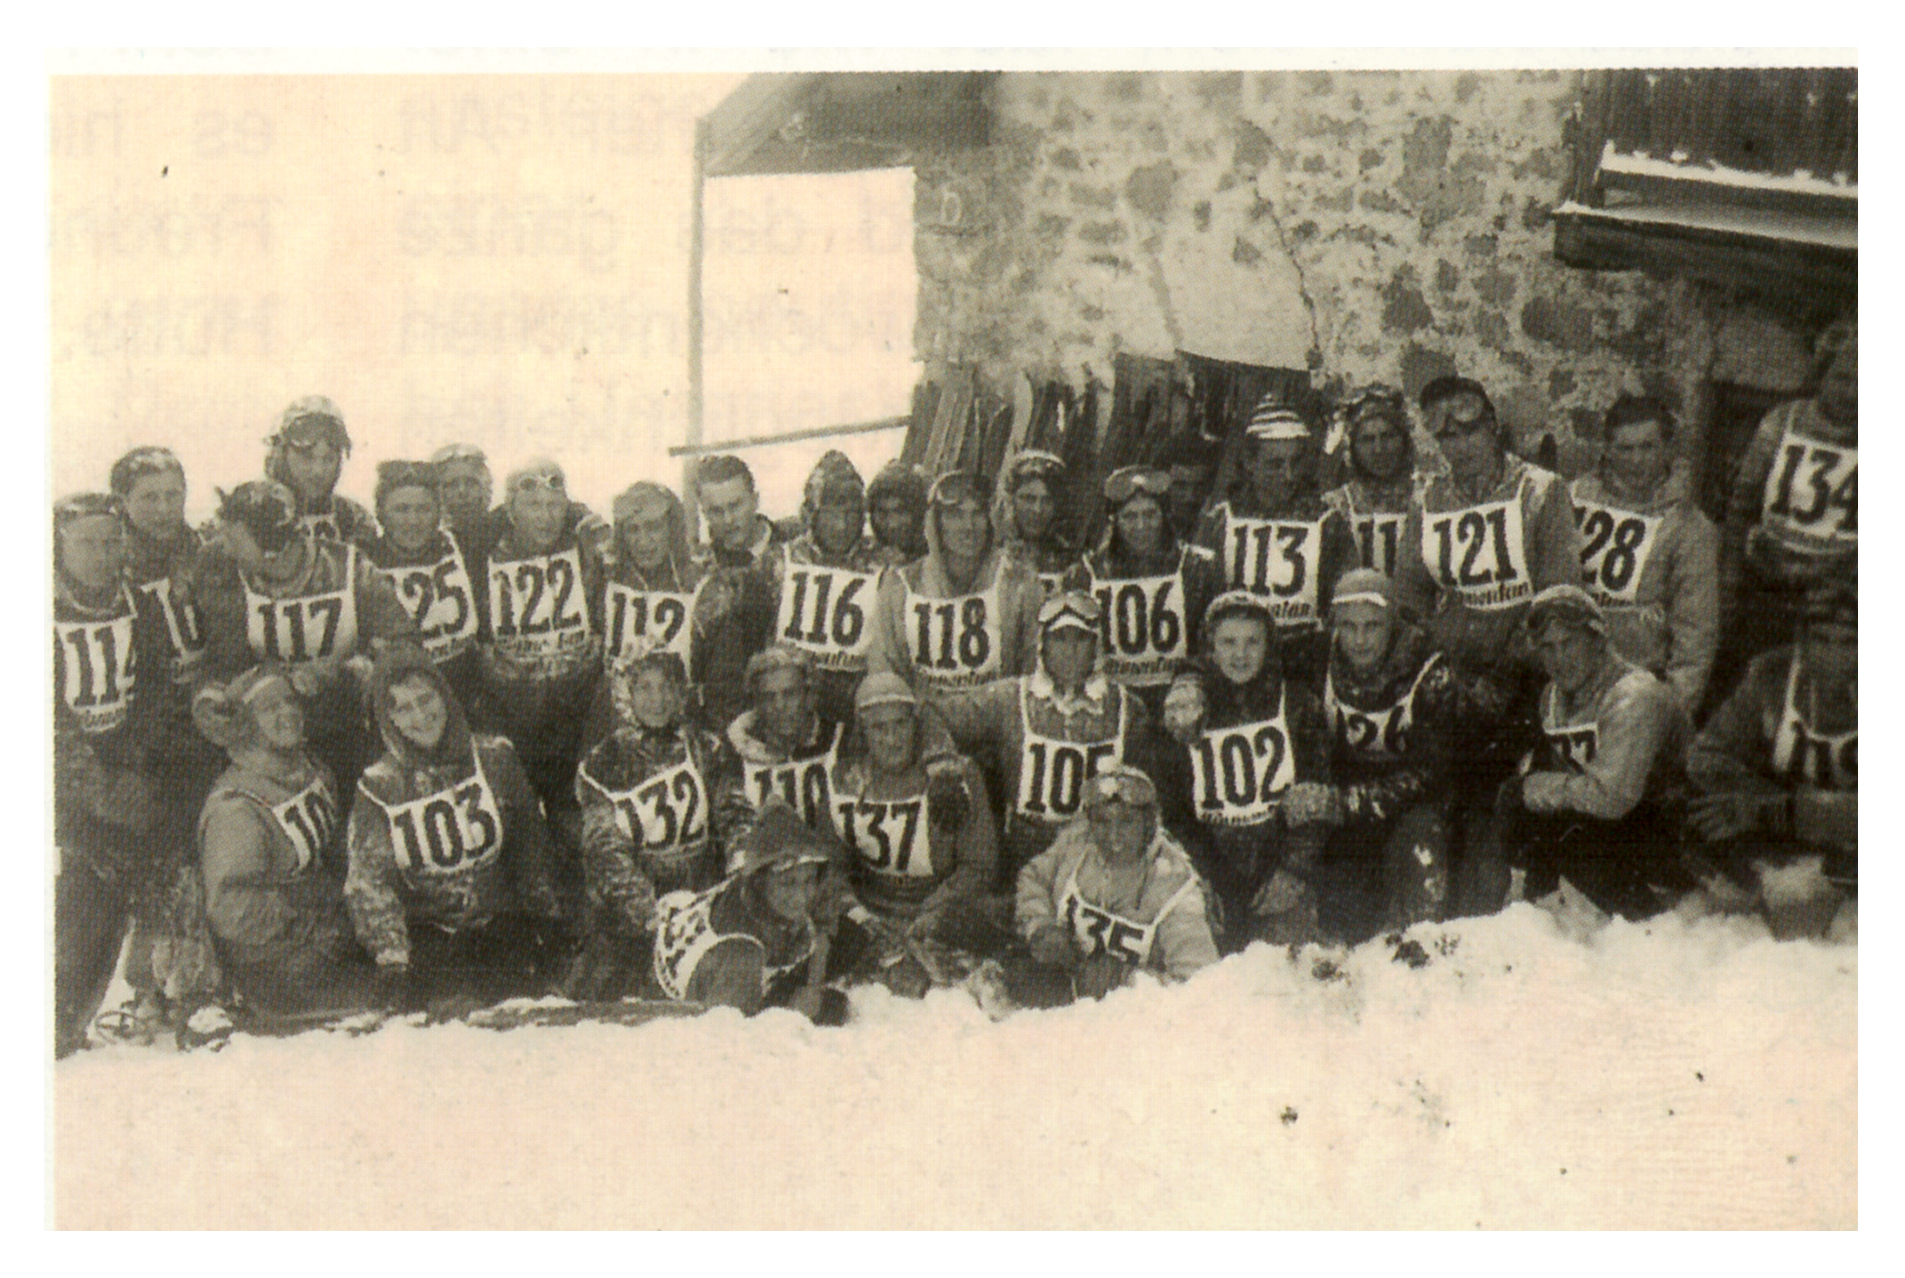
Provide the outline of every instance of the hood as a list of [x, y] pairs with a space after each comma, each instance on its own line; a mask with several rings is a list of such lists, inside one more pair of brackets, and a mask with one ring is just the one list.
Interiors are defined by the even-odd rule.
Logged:
[[[453, 766], [470, 760], [472, 753], [471, 736], [460, 704], [429, 656], [420, 649], [404, 644], [393, 644], [375, 662], [367, 694], [385, 749], [409, 768]], [[426, 677], [444, 701], [447, 716], [444, 731], [435, 748], [427, 752], [419, 749], [399, 732], [390, 720], [389, 693], [392, 686], [415, 676]]]
[[857, 504], [864, 521], [868, 503], [867, 489], [863, 478], [850, 459], [839, 450], [829, 450], [816, 463], [805, 482], [800, 517], [801, 526], [809, 536], [813, 536], [815, 512], [824, 499], [844, 500]]
[[1061, 471], [1047, 476], [1055, 507], [1051, 529], [1045, 541], [1033, 544], [1019, 532], [1012, 496], [1023, 477], [1050, 466], [1050, 454], [1030, 452], [1020, 455], [1008, 466], [997, 487], [991, 509], [995, 543], [1008, 553], [1035, 563], [1046, 557], [1070, 558], [1077, 553], [1064, 534], [1069, 506], [1066, 475]]
[[263, 663], [239, 674], [225, 683], [209, 682], [198, 690], [191, 705], [191, 715], [194, 725], [205, 738], [228, 753], [243, 747], [258, 736], [257, 723], [249, 708], [251, 695], [271, 680], [289, 680], [282, 668], [270, 663]]
[[[924, 474], [915, 466], [896, 459], [881, 469], [867, 486], [865, 497], [869, 513], [876, 502], [890, 498], [897, 498], [903, 501], [908, 509], [916, 513], [923, 512], [927, 504], [928, 484]], [[924, 544], [895, 547], [910, 559], [924, 555], [926, 548]], [[876, 528], [872, 534], [876, 545], [884, 545]]]
[[[929, 503], [924, 522], [925, 555], [920, 566], [921, 582], [931, 592], [951, 594], [945, 571], [937, 507]], [[980, 590], [989, 585], [996, 575], [998, 562], [1002, 552], [996, 509], [988, 513], [993, 524], [987, 548], [974, 579], [973, 590]]]
[[612, 511], [615, 575], [623, 584], [646, 586], [639, 578], [640, 572], [622, 549], [628, 526], [636, 509], [650, 500], [660, 500], [666, 504], [669, 520], [669, 563], [676, 588], [684, 590], [689, 588], [694, 556], [684, 504], [673, 490], [662, 484], [650, 481], [637, 481], [614, 499]]
[[780, 796], [772, 796], [762, 808], [758, 817], [734, 841], [730, 849], [730, 862], [741, 876], [746, 877], [773, 866], [803, 861], [826, 863], [835, 861], [839, 846], [800, 821], [792, 808]]

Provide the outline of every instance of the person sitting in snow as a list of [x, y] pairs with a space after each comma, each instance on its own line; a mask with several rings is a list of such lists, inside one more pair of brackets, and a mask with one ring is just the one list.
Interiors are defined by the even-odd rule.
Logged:
[[1085, 819], [1067, 826], [1054, 843], [1019, 872], [1015, 919], [1027, 951], [1005, 963], [1005, 985], [1014, 1001], [1026, 1006], [1052, 1006], [1078, 997], [1101, 998], [1141, 968], [1171, 980], [1183, 980], [1218, 960], [1202, 883], [1186, 852], [1165, 832], [1158, 818], [1156, 788], [1148, 776], [1134, 768], [1118, 764], [1087, 782]]
[[1764, 910], [1779, 938], [1828, 934], [1836, 939], [1856, 936], [1857, 876], [1857, 603], [1855, 582], [1844, 576], [1819, 581], [1808, 594], [1795, 646], [1765, 652], [1752, 661], [1743, 680], [1694, 740], [1688, 768], [1696, 793], [1688, 820], [1727, 877], [1710, 876], [1708, 889], [1721, 905]]
[[847, 893], [830, 889], [845, 856], [836, 842], [806, 826], [778, 796], [735, 844], [737, 869], [718, 884], [700, 892], [679, 891], [658, 900], [653, 975], [661, 994], [670, 1000], [736, 1008], [748, 1016], [768, 1007], [790, 1008], [825, 1026], [843, 1024], [847, 1014], [846, 995], [826, 982], [857, 964], [865, 954], [868, 939], [844, 914], [853, 901]]

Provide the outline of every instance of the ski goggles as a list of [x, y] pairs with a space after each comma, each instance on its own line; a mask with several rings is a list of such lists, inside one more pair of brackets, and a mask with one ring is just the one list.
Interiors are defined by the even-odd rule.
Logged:
[[1399, 424], [1406, 422], [1406, 413], [1404, 399], [1400, 391], [1382, 384], [1369, 384], [1354, 391], [1345, 403], [1346, 419], [1353, 423], [1365, 415], [1377, 416]]
[[1081, 591], [1069, 590], [1046, 600], [1039, 610], [1038, 619], [1042, 630], [1049, 632], [1069, 628], [1082, 630], [1094, 635], [1098, 634], [1102, 613], [1098, 600]]
[[56, 526], [78, 519], [96, 516], [110, 516], [121, 519], [124, 514], [124, 504], [117, 495], [109, 493], [87, 492], [68, 496], [57, 501], [53, 508], [54, 521]]
[[175, 473], [184, 476], [183, 464], [171, 449], [161, 446], [149, 446], [133, 450], [121, 458], [112, 469], [116, 491], [128, 492], [140, 479], [152, 474]]
[[1585, 590], [1578, 586], [1562, 584], [1545, 588], [1531, 602], [1525, 623], [1529, 636], [1537, 636], [1549, 622], [1554, 621], [1576, 628], [1604, 635], [1607, 628], [1602, 609]]
[[1106, 479], [1103, 491], [1106, 501], [1120, 506], [1142, 493], [1162, 499], [1171, 489], [1171, 478], [1168, 472], [1159, 469], [1139, 466], [1128, 466], [1112, 472]]
[[1009, 472], [1015, 483], [1029, 478], [1045, 478], [1066, 470], [1064, 461], [1056, 455], [1044, 450], [1022, 450], [1012, 461]]
[[429, 457], [429, 465], [437, 466], [455, 462], [473, 462], [487, 467], [488, 459], [484, 451], [474, 445], [453, 443], [439, 449]]
[[1085, 786], [1085, 802], [1088, 808], [1097, 809], [1114, 802], [1133, 808], [1150, 808], [1156, 806], [1157, 796], [1155, 785], [1147, 776], [1133, 768], [1121, 766], [1093, 776]]
[[933, 485], [929, 497], [932, 504], [941, 507], [948, 507], [975, 502], [984, 508], [987, 497], [977, 476], [967, 471], [951, 471], [940, 476]]
[[1253, 593], [1241, 590], [1233, 590], [1221, 594], [1212, 600], [1205, 611], [1204, 624], [1207, 632], [1223, 617], [1233, 615], [1248, 615], [1263, 622], [1275, 634], [1275, 617], [1267, 601]]
[[510, 477], [504, 489], [510, 495], [528, 491], [545, 491], [566, 497], [566, 482], [561, 472], [553, 470], [532, 470], [518, 473]]

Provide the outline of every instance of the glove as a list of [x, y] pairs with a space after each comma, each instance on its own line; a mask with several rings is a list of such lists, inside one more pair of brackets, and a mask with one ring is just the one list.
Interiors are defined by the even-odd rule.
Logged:
[[1291, 826], [1316, 825], [1340, 825], [1345, 817], [1340, 793], [1335, 787], [1315, 782], [1299, 782], [1292, 785], [1282, 801], [1285, 824]]
[[1304, 905], [1309, 897], [1309, 888], [1303, 880], [1286, 870], [1279, 869], [1261, 888], [1252, 902], [1252, 911], [1259, 916], [1286, 915]]
[[946, 767], [929, 770], [927, 788], [928, 814], [932, 825], [945, 831], [956, 831], [963, 828], [970, 814], [971, 800], [963, 777], [957, 768]]
[[1051, 923], [1043, 926], [1028, 939], [1028, 945], [1035, 960], [1049, 966], [1072, 968], [1078, 963], [1079, 957], [1071, 938], [1059, 924]]
[[1129, 963], [1109, 953], [1100, 951], [1084, 959], [1074, 971], [1073, 980], [1077, 995], [1082, 998], [1101, 999], [1108, 993], [1124, 983], [1130, 970]]
[[1177, 741], [1188, 743], [1197, 733], [1207, 712], [1202, 689], [1196, 682], [1180, 680], [1172, 685], [1165, 699], [1163, 716], [1165, 729]]
[[378, 964], [375, 978], [374, 997], [378, 1006], [389, 1012], [402, 1012], [410, 1009], [413, 1001], [413, 984], [411, 968], [407, 962]]

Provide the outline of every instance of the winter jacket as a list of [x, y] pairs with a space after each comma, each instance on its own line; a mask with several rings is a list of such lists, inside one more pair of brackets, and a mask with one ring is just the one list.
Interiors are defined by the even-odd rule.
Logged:
[[1105, 546], [1086, 557], [1070, 582], [1098, 598], [1102, 613], [1100, 644], [1106, 674], [1128, 687], [1157, 687], [1169, 684], [1174, 671], [1190, 654], [1202, 650], [1202, 621], [1207, 607], [1223, 587], [1216, 556], [1203, 546], [1172, 542], [1162, 554], [1145, 563], [1122, 549], [1113, 527]]
[[176, 682], [188, 679], [204, 653], [204, 629], [195, 598], [195, 582], [205, 538], [200, 531], [184, 525], [178, 537], [166, 543], [153, 539], [127, 523], [128, 574], [132, 584], [165, 621], [170, 652], [165, 677]]
[[1337, 578], [1357, 565], [1360, 556], [1348, 520], [1316, 494], [1303, 494], [1286, 510], [1273, 513], [1259, 507], [1246, 492], [1216, 503], [1204, 513], [1193, 541], [1216, 555], [1224, 589], [1246, 590], [1270, 600], [1281, 638], [1321, 631]]
[[817, 713], [802, 741], [791, 750], [782, 750], [768, 743], [756, 728], [756, 712], [750, 709], [738, 716], [723, 735], [714, 766], [714, 783], [725, 792], [716, 795], [717, 810], [735, 813], [734, 828], [728, 836], [728, 859], [733, 869], [734, 843], [754, 822], [754, 818], [772, 795], [783, 797], [801, 821], [813, 830], [831, 830], [832, 774], [840, 760], [847, 733], [845, 724]]
[[683, 723], [671, 729], [649, 730], [627, 721], [590, 750], [577, 771], [576, 791], [582, 814], [584, 864], [592, 893], [608, 907], [611, 927], [629, 937], [653, 930], [656, 897], [678, 890], [702, 891], [724, 874], [726, 849], [735, 831], [752, 821], [753, 809], [746, 801], [738, 774], [724, 777], [719, 770], [723, 763], [719, 740], [695, 723]]
[[484, 631], [488, 595], [482, 587], [487, 581], [487, 560], [468, 551], [450, 529], [437, 530], [420, 553], [407, 553], [383, 535], [373, 541], [367, 553], [417, 627], [424, 649], [437, 663], [457, 700], [466, 708], [475, 702], [481, 682], [476, 646]]
[[[1820, 412], [1814, 399], [1779, 403], [1762, 420], [1745, 452], [1735, 478], [1725, 518], [1723, 591], [1730, 601], [1743, 586], [1791, 590], [1776, 574], [1785, 574], [1801, 586], [1832, 558], [1857, 552], [1857, 423], [1836, 423]], [[1760, 571], [1758, 558], [1776, 572], [1770, 579]]]
[[1423, 484], [1403, 536], [1397, 581], [1399, 603], [1426, 622], [1433, 640], [1454, 664], [1458, 675], [1531, 662], [1523, 624], [1529, 601], [1541, 590], [1556, 584], [1581, 584], [1581, 560], [1571, 500], [1560, 477], [1508, 453], [1499, 482], [1488, 492], [1471, 496], [1462, 492], [1451, 475], [1434, 474]]
[[1720, 640], [1719, 530], [1692, 500], [1687, 470], [1677, 464], [1651, 496], [1625, 494], [1605, 475], [1584, 475], [1570, 486], [1581, 543], [1584, 583], [1606, 612], [1609, 642], [1625, 659], [1666, 679], [1689, 711], [1700, 703]]
[[504, 534], [488, 557], [486, 629], [478, 648], [483, 694], [478, 720], [483, 728], [509, 736], [523, 758], [576, 759], [580, 754], [581, 732], [601, 669], [601, 613], [604, 573], [594, 546], [566, 532], [548, 552], [532, 555], [519, 551], [513, 531]]
[[1031, 672], [1037, 660], [1038, 613], [1043, 601], [1043, 586], [1028, 565], [1005, 557], [996, 545], [987, 551], [968, 591], [956, 591], [947, 577], [935, 511], [926, 520], [927, 554], [918, 561], [886, 572], [879, 586], [869, 670], [896, 673], [921, 693], [930, 687], [974, 687], [989, 680]]
[[739, 554], [707, 546], [696, 552], [709, 565], [695, 604], [695, 675], [703, 696], [703, 723], [713, 731], [721, 731], [747, 707], [746, 665], [751, 657], [771, 642], [783, 560], [783, 542], [777, 527], [764, 516], [757, 516], [757, 536], [747, 549]]
[[1088, 820], [1068, 825], [1051, 846], [1023, 867], [1017, 876], [1016, 919], [1021, 935], [1028, 939], [1043, 928], [1055, 924], [1067, 928], [1087, 954], [1108, 952], [1171, 980], [1183, 980], [1217, 961], [1218, 956], [1201, 884], [1186, 852], [1160, 829], [1137, 865], [1114, 869], [1106, 864], [1093, 841]]
[[1333, 644], [1322, 704], [1332, 737], [1331, 773], [1350, 821], [1387, 822], [1411, 807], [1423, 804], [1445, 805], [1451, 800], [1451, 746], [1462, 703], [1448, 664], [1419, 627], [1406, 623], [1398, 627], [1383, 663], [1366, 677], [1358, 677], [1338, 646]]
[[1809, 723], [1810, 711], [1794, 648], [1782, 647], [1754, 657], [1739, 684], [1702, 728], [1690, 751], [1688, 770], [1693, 787], [1701, 793], [1794, 794], [1805, 801], [1767, 807], [1759, 834], [1771, 838], [1857, 847], [1857, 722], [1828, 731], [1824, 724]]
[[1394, 579], [1397, 573], [1402, 541], [1418, 487], [1427, 482], [1427, 475], [1415, 472], [1385, 486], [1354, 476], [1344, 484], [1323, 494], [1324, 503], [1344, 516], [1355, 539], [1361, 567], [1378, 569]]
[[[307, 507], [302, 498], [298, 498], [300, 508], [299, 521], [302, 530], [319, 539], [354, 545], [367, 550], [379, 533], [376, 521], [367, 509], [349, 497], [334, 494], [320, 505]], [[285, 484], [296, 494], [296, 487], [280, 476], [272, 475]]]
[[1153, 772], [1158, 748], [1152, 738], [1152, 722], [1142, 700], [1101, 673], [1092, 674], [1076, 694], [1062, 696], [1041, 664], [1036, 673], [993, 681], [970, 691], [929, 692], [931, 715], [942, 721], [956, 745], [990, 762], [1003, 790], [1000, 799], [1005, 812], [999, 876], [1008, 885], [1020, 866], [1049, 846], [1060, 830], [1082, 810], [1085, 782], [1091, 775], [1120, 761]]
[[1622, 820], [1644, 801], [1674, 797], [1683, 792], [1689, 730], [1686, 710], [1665, 682], [1609, 651], [1595, 676], [1573, 698], [1564, 698], [1552, 682], [1543, 689], [1539, 703], [1539, 724], [1543, 739], [1536, 748], [1534, 768], [1523, 778], [1522, 798], [1527, 810], [1537, 813], [1571, 813], [1606, 821]]
[[[834, 833], [850, 852], [849, 881], [858, 902], [882, 919], [905, 922], [957, 900], [987, 893], [993, 889], [998, 855], [998, 829], [982, 774], [968, 758], [952, 756], [921, 762], [897, 776], [876, 771], [865, 757], [863, 745], [856, 757], [843, 762], [835, 771], [832, 787]], [[928, 796], [929, 776], [949, 771], [963, 784], [967, 798], [965, 818], [956, 829], [937, 823]]]

